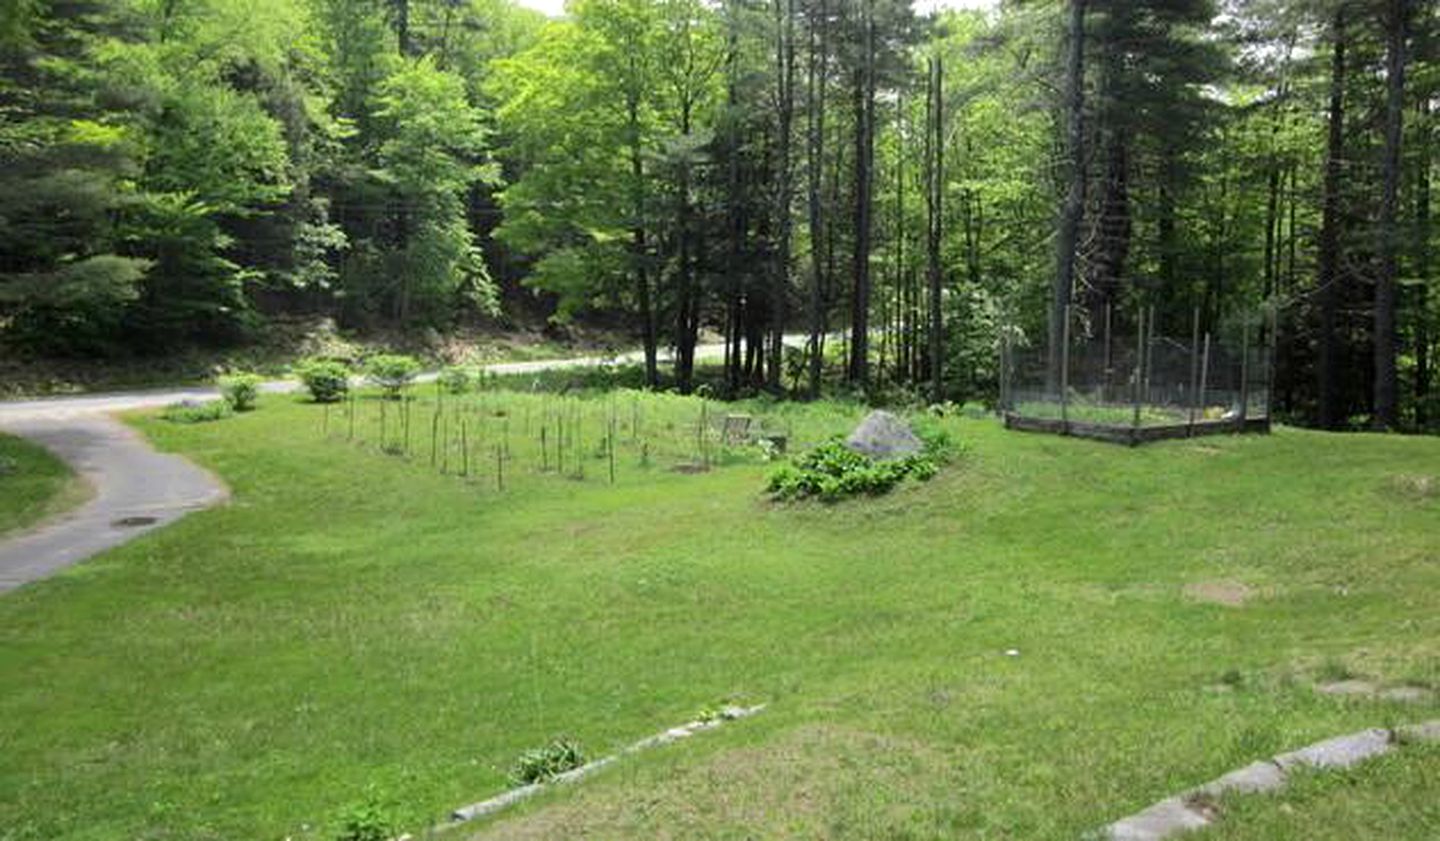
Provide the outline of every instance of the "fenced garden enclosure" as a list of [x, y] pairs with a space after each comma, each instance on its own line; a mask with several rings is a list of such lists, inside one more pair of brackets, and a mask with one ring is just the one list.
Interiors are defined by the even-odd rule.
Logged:
[[1198, 310], [1193, 315], [1189, 335], [1177, 336], [1158, 329], [1154, 307], [1129, 313], [1125, 319], [1118, 310], [1107, 308], [1083, 318], [1073, 308], [1067, 309], [1060, 348], [1018, 346], [1008, 334], [1002, 342], [1000, 406], [1007, 428], [1085, 437], [1133, 445], [1150, 441], [1214, 434], [1268, 431], [1270, 427], [1274, 325], [1258, 314], [1246, 314], [1205, 326]]

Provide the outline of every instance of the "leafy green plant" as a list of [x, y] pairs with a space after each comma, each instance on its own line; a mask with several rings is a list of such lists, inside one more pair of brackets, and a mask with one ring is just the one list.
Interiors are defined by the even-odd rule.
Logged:
[[218, 382], [222, 397], [232, 410], [239, 412], [249, 411], [255, 408], [259, 393], [259, 388], [264, 379], [258, 375], [249, 373], [239, 373], [221, 377]]
[[409, 355], [391, 354], [381, 354], [370, 358], [366, 365], [366, 373], [371, 382], [380, 387], [388, 397], [395, 399], [412, 383], [421, 370], [420, 362]]
[[465, 366], [448, 366], [439, 372], [437, 382], [447, 393], [454, 395], [462, 395], [471, 391], [477, 380], [476, 372]]
[[348, 394], [350, 371], [346, 365], [338, 361], [329, 359], [312, 359], [303, 363], [297, 371], [301, 381], [315, 403], [331, 403], [340, 401]]
[[229, 403], [223, 400], [214, 400], [205, 402], [183, 401], [167, 405], [160, 413], [160, 417], [168, 422], [189, 424], [216, 421], [229, 417], [232, 413]]
[[829, 503], [861, 494], [878, 495], [887, 492], [908, 477], [925, 482], [938, 474], [941, 461], [945, 458], [949, 440], [939, 441], [938, 436], [935, 444], [928, 443], [925, 451], [895, 460], [878, 461], [848, 448], [842, 439], [837, 437], [800, 456], [791, 463], [783, 465], [771, 474], [767, 490], [777, 499], [790, 500], [815, 497]]
[[579, 743], [565, 737], [561, 737], [540, 748], [530, 749], [521, 754], [510, 774], [510, 778], [513, 784], [520, 785], [549, 781], [566, 772], [584, 765], [587, 760], [584, 751]]
[[388, 841], [396, 835], [396, 828], [386, 809], [375, 792], [369, 792], [364, 800], [345, 809], [339, 817], [337, 833], [334, 837], [335, 841]]

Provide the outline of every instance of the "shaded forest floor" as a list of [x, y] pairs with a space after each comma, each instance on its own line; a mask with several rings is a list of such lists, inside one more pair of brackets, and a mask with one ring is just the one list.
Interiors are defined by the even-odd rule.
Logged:
[[[578, 451], [584, 478], [534, 471], [535, 451], [521, 452], [503, 493], [488, 476], [441, 475], [420, 447], [408, 459], [381, 451], [377, 407], [367, 406], [355, 441], [295, 397], [265, 396], [258, 412], [189, 427], [140, 416], [134, 422], [162, 448], [185, 453], [223, 476], [234, 500], [0, 600], [0, 838], [18, 839], [334, 839], [341, 811], [370, 794], [410, 833], [442, 820], [451, 808], [500, 792], [520, 752], [566, 734], [600, 755], [726, 701], [770, 705], [762, 715], [624, 762], [454, 838], [606, 837], [1069, 838], [1257, 758], [1359, 728], [1435, 717], [1440, 676], [1440, 440], [1279, 430], [1273, 435], [1170, 442], [1133, 450], [1092, 442], [1004, 432], [991, 418], [944, 420], [967, 452], [932, 482], [841, 505], [773, 505], [760, 494], [769, 466], [757, 452], [720, 452], [708, 472], [673, 471], [692, 451], [624, 449], [612, 486], [598, 418], [628, 414], [597, 396]], [[1411, 774], [1435, 776], [1440, 755], [1404, 752], [1372, 776], [1403, 819], [1394, 838], [1433, 837], [1433, 807]], [[752, 404], [725, 409], [772, 416], [802, 445], [848, 429], [863, 410], [851, 404]], [[1344, 676], [1432, 690], [1418, 704], [1320, 694], [1314, 686]], [[643, 428], [683, 443], [700, 402], [667, 396], [647, 405]], [[508, 416], [513, 436], [535, 425], [478, 399], [489, 437]], [[1253, 838], [1283, 838], [1282, 822], [1249, 811]]]

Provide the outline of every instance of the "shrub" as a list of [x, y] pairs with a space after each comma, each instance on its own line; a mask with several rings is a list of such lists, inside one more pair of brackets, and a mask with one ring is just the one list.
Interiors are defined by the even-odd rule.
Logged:
[[349, 392], [349, 368], [341, 362], [327, 359], [312, 359], [302, 364], [298, 372], [301, 381], [315, 403], [332, 403], [342, 400]]
[[259, 375], [248, 373], [238, 373], [219, 378], [219, 386], [222, 397], [232, 410], [239, 412], [249, 411], [255, 408], [256, 403], [259, 393], [259, 387], [263, 380]]
[[382, 388], [389, 398], [397, 398], [410, 385], [421, 370], [421, 365], [414, 357], [395, 354], [381, 354], [371, 358], [366, 365], [366, 372], [371, 382]]
[[549, 781], [559, 775], [584, 765], [586, 759], [582, 747], [575, 741], [563, 737], [554, 740], [544, 747], [528, 750], [522, 753], [511, 772], [510, 777], [513, 784], [520, 785]]
[[166, 406], [159, 415], [162, 419], [171, 422], [189, 424], [216, 421], [230, 416], [231, 412], [230, 404], [224, 400], [214, 400], [206, 402], [183, 401]]
[[453, 395], [462, 395], [470, 391], [476, 380], [476, 372], [466, 366], [448, 366], [440, 371], [437, 380], [441, 388]]
[[926, 451], [898, 459], [878, 461], [849, 449], [841, 438], [835, 438], [799, 457], [792, 463], [781, 466], [771, 476], [767, 490], [778, 499], [787, 500], [814, 497], [830, 502], [861, 494], [876, 495], [887, 492], [907, 477], [926, 482], [938, 473], [941, 461], [946, 457], [949, 439], [937, 445], [927, 444]]

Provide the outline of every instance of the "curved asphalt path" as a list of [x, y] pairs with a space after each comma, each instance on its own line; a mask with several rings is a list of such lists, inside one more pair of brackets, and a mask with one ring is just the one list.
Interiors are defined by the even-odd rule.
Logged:
[[[208, 387], [189, 387], [57, 397], [0, 402], [0, 431], [22, 436], [51, 450], [93, 486], [94, 496], [81, 507], [12, 537], [0, 538], [0, 594], [45, 576], [174, 521], [193, 511], [215, 506], [228, 498], [228, 490], [216, 477], [181, 456], [157, 452], [139, 434], [112, 417], [109, 413], [160, 407], [183, 400], [217, 399], [218, 390]], [[640, 353], [615, 356], [509, 363], [486, 366], [485, 371], [496, 374], [526, 374], [558, 369], [644, 361]], [[261, 388], [266, 393], [293, 393], [301, 387], [295, 380], [266, 381]], [[724, 344], [697, 346], [696, 359], [724, 357]], [[787, 345], [804, 340], [787, 336]], [[433, 381], [433, 373], [420, 378]]]

